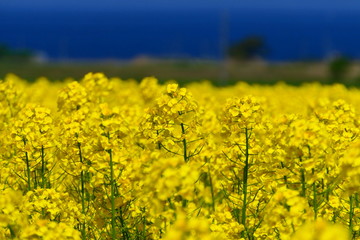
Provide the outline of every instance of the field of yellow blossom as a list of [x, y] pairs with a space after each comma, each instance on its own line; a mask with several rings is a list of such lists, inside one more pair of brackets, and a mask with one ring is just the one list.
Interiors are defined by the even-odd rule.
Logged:
[[161, 86], [154, 77], [145, 78], [139, 83], [134, 80], [110, 79], [100, 73], [89, 73], [80, 81], [51, 82], [43, 77], [31, 84], [10, 73], [0, 83], [0, 239], [49, 240], [157, 239], [178, 240], [188, 239], [215, 240], [227, 239], [340, 240], [360, 239], [360, 145], [359, 132], [360, 90], [337, 85], [308, 84], [296, 87], [280, 83], [273, 86], [239, 84], [221, 88], [212, 86], [209, 82], [193, 83], [181, 89], [174, 81]]

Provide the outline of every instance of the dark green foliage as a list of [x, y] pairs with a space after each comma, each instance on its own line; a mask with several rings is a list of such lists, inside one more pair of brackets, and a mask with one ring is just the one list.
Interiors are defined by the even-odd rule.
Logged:
[[340, 56], [331, 60], [328, 66], [330, 76], [330, 80], [334, 83], [335, 82], [342, 82], [346, 76], [346, 75], [348, 72], [351, 64], [350, 60], [346, 57], [342, 56]]
[[250, 36], [236, 43], [231, 46], [230, 47], [228, 51], [229, 57], [236, 60], [251, 60], [257, 57], [261, 57], [265, 55], [267, 51], [266, 51], [264, 39], [262, 37], [258, 36]]
[[20, 49], [14, 50], [3, 44], [0, 44], [0, 60], [4, 60], [25, 61], [29, 61], [33, 58], [33, 54], [30, 50], [24, 49]]

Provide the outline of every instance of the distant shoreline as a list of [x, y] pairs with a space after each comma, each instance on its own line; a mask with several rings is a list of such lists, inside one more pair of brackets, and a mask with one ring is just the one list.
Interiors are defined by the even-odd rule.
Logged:
[[[148, 59], [140, 61], [90, 61], [85, 62], [81, 61], [72, 61], [68, 62], [64, 61], [37, 63], [32, 62], [19, 64], [18, 62], [0, 61], [0, 79], [4, 78], [6, 74], [13, 73], [23, 78], [34, 82], [39, 77], [44, 76], [51, 80], [63, 80], [69, 77], [80, 80], [87, 72], [103, 72], [109, 77], [119, 77], [123, 79], [134, 79], [138, 81], [145, 77], [152, 76], [158, 78], [160, 82], [165, 82], [169, 80], [174, 79], [181, 84], [185, 84], [196, 81], [208, 80], [214, 84], [219, 86], [233, 84], [239, 81], [243, 81], [253, 84], [274, 84], [278, 82], [284, 82], [288, 84], [297, 85], [314, 81], [325, 84], [331, 83], [329, 74], [328, 63], [324, 62], [290, 62], [272, 63], [263, 61], [249, 62], [236, 62], [230, 61], [226, 62], [212, 61], [186, 60], [175, 60], [169, 61], [161, 60]], [[352, 62], [348, 73], [341, 82], [349, 86], [360, 86], [360, 61]]]

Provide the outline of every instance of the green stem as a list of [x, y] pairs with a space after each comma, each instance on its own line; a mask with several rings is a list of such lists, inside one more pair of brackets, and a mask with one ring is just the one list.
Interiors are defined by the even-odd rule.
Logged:
[[120, 221], [122, 229], [123, 238], [121, 238], [127, 240], [130, 239], [130, 237], [127, 227], [126, 227], [123, 215], [122, 209], [121, 208], [119, 209], [120, 213]]
[[31, 189], [31, 178], [30, 174], [31, 176], [30, 166], [28, 154], [29, 153], [25, 152], [25, 158], [27, 170], [27, 175], [28, 191], [32, 190]]
[[211, 194], [212, 198], [212, 209], [215, 213], [215, 197], [213, 185], [211, 174], [209, 165], [208, 167], [208, 171], [209, 179]]
[[109, 162], [110, 168], [110, 184], [111, 190], [110, 188], [111, 194], [110, 193], [111, 209], [111, 239], [115, 240], [116, 238], [116, 231], [115, 220], [116, 216], [115, 211], [115, 185], [114, 172], [113, 163], [112, 152], [111, 148], [108, 152], [110, 160]]
[[46, 184], [45, 169], [45, 159], [44, 148], [42, 145], [41, 150], [41, 171], [42, 183], [42, 187], [43, 189], [46, 188]]
[[[32, 190], [31, 189], [31, 178], [30, 174], [31, 176], [30, 164], [29, 159], [28, 152], [25, 152], [25, 159], [27, 171], [27, 179], [28, 191]], [[27, 142], [25, 138], [23, 138], [24, 147], [26, 147]]]
[[10, 232], [12, 240], [13, 239], [16, 237], [16, 232], [14, 230], [13, 226], [9, 224], [8, 226], [7, 226]]
[[[159, 141], [157, 144], [158, 146], [159, 151], [161, 148], [161, 142]], [[159, 131], [157, 129], [157, 136], [159, 136]]]
[[[249, 137], [248, 128], [245, 128], [246, 147], [245, 152], [245, 165], [243, 171], [243, 189], [242, 187], [243, 193], [243, 198], [242, 215], [241, 222], [244, 226], [246, 230], [246, 217], [247, 199], [247, 193], [248, 181], [249, 163], [249, 147], [250, 149], [249, 142]], [[243, 231], [242, 235], [246, 234]]]
[[[84, 172], [82, 169], [80, 174], [81, 188], [81, 196], [82, 214], [86, 215], [85, 214], [86, 212], [85, 201], [85, 179]], [[82, 223], [81, 232], [82, 240], [86, 240], [86, 226], [85, 222]], [[81, 149], [81, 145], [79, 141], [78, 143], [79, 157], [81, 163], [83, 163], [83, 158]]]
[[[300, 196], [305, 197], [306, 195], [306, 186], [305, 175], [305, 171], [303, 167], [301, 166], [300, 172], [301, 176], [300, 175], [301, 179], [300, 178], [301, 182], [301, 192]], [[302, 158], [300, 156], [299, 160], [300, 158], [300, 162], [302, 162]]]
[[350, 202], [349, 218], [349, 229], [351, 232], [352, 234], [353, 232], [353, 224], [354, 208], [354, 197], [352, 194], [349, 198]]
[[315, 181], [313, 184], [313, 201], [314, 215], [314, 219], [317, 219], [318, 210], [317, 203], [317, 191]]
[[145, 210], [143, 213], [143, 225], [142, 238], [145, 239], [146, 239], [146, 229], [147, 231], [146, 226], [146, 215], [144, 214]]
[[[187, 162], [188, 162], [189, 158], [188, 160], [187, 151], [187, 143], [185, 138], [184, 136], [183, 143], [183, 151], [184, 161]], [[185, 130], [184, 125], [185, 124], [181, 123], [182, 134], [185, 134]]]
[[[285, 185], [286, 185], [287, 188], [288, 186], [288, 180], [286, 175], [283, 176], [283, 177]], [[285, 168], [285, 166], [283, 162], [281, 162], [281, 167], [284, 168]]]

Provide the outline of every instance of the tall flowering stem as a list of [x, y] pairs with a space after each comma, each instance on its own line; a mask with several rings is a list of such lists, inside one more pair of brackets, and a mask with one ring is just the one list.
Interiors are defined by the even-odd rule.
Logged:
[[168, 84], [165, 92], [157, 99], [155, 105], [148, 109], [144, 119], [141, 125], [141, 131], [144, 138], [149, 139], [151, 143], [156, 145], [159, 150], [163, 150], [177, 156], [181, 156], [185, 162], [189, 162], [191, 158], [197, 155], [201, 152], [204, 145], [203, 136], [197, 131], [200, 125], [198, 118], [198, 107], [191, 94], [186, 88], [179, 88], [178, 84]]
[[[249, 177], [250, 169], [252, 165], [251, 156], [256, 155], [254, 147], [256, 143], [256, 140], [253, 136], [253, 128], [259, 128], [258, 124], [261, 123], [262, 108], [260, 106], [258, 101], [253, 97], [249, 96], [240, 99], [238, 98], [228, 99], [224, 109], [223, 128], [223, 133], [226, 137], [224, 142], [227, 147], [223, 152], [230, 165], [229, 167], [233, 169], [232, 171], [233, 177], [232, 182], [232, 186], [229, 186], [230, 190], [228, 194], [228, 200], [233, 206], [232, 212], [235, 218], [243, 227], [243, 231], [241, 231], [241, 237], [244, 238], [252, 239], [256, 226], [251, 226], [249, 223], [249, 211], [253, 214], [259, 214], [260, 210], [258, 206], [250, 208], [250, 204], [254, 201], [261, 190], [262, 186], [258, 186], [249, 188], [250, 185], [255, 186]], [[258, 171], [262, 169], [253, 169]]]
[[[80, 175], [81, 193], [81, 200], [82, 214], [86, 215], [86, 208], [85, 203], [86, 199], [85, 181], [86, 181], [85, 178], [84, 170], [81, 170]], [[87, 223], [83, 222], [81, 224], [81, 235], [83, 240], [87, 239], [86, 238], [86, 224]], [[77, 143], [79, 154], [79, 159], [81, 164], [83, 164], [83, 158], [81, 149], [81, 145], [79, 142]]]
[[107, 152], [109, 156], [110, 177], [110, 193], [111, 211], [111, 239], [115, 240], [116, 238], [116, 217], [115, 198], [116, 197], [115, 194], [116, 184], [114, 174], [114, 167], [113, 160], [112, 151], [110, 148]]
[[241, 222], [245, 227], [246, 223], [246, 213], [247, 203], [247, 199], [248, 189], [247, 191], [248, 184], [249, 164], [249, 140], [250, 136], [249, 129], [247, 128], [245, 128], [245, 164], [243, 170], [243, 187], [242, 185], [243, 191], [243, 200], [242, 213]]
[[[29, 156], [27, 150], [25, 153], [26, 172], [27, 180], [27, 190], [30, 191], [31, 189], [31, 174], [30, 161]], [[24, 146], [26, 146], [26, 139], [22, 140], [24, 141]]]

